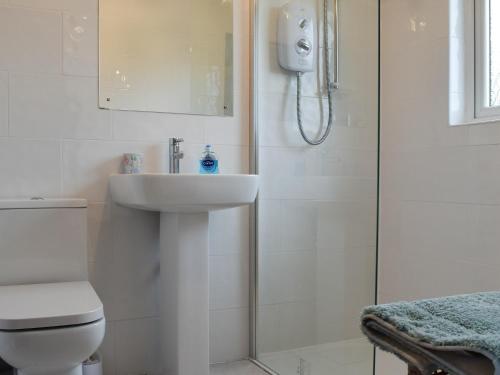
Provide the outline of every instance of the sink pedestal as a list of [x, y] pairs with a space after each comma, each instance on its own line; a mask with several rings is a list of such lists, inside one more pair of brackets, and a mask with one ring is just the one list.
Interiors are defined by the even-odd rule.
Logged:
[[160, 288], [161, 298], [160, 304], [162, 349], [161, 354], [163, 361], [165, 374], [186, 375], [209, 375], [209, 281], [208, 232], [209, 216], [208, 212], [200, 213], [174, 213], [162, 212], [160, 226], [160, 250], [161, 284]]
[[159, 212], [161, 216], [160, 229], [160, 272], [161, 283], [160, 287], [161, 341], [161, 354], [165, 375], [209, 375], [209, 281], [208, 234], [209, 212], [252, 204], [255, 200], [258, 190], [258, 175], [206, 175], [184, 174], [130, 174], [128, 175], [111, 175], [110, 180], [110, 188], [113, 200], [119, 204], [136, 209]]

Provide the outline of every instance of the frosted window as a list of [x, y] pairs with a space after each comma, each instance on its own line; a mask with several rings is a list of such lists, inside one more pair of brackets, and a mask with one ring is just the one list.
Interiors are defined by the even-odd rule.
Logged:
[[500, 0], [490, 0], [490, 71], [489, 73], [490, 77], [490, 98], [489, 102], [491, 107], [500, 106]]

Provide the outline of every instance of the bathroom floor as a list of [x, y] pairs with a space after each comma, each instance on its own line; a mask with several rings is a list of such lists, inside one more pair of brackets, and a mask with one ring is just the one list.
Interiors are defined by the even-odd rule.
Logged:
[[[260, 358], [262, 362], [282, 375], [296, 375], [301, 366], [305, 375], [368, 375], [372, 374], [373, 368], [373, 347], [366, 339], [362, 338], [300, 348], [287, 351], [285, 351], [262, 354]], [[240, 361], [231, 363], [215, 365], [211, 366], [210, 375], [267, 375], [264, 371], [248, 361]]]
[[231, 363], [224, 364], [212, 365], [210, 371], [210, 375], [268, 375], [258, 367], [249, 361], [239, 361]]
[[355, 339], [301, 348], [292, 350], [262, 354], [260, 360], [281, 375], [297, 375], [298, 369], [303, 368], [302, 373], [309, 375], [367, 375], [372, 374], [373, 368], [373, 346], [365, 339]]

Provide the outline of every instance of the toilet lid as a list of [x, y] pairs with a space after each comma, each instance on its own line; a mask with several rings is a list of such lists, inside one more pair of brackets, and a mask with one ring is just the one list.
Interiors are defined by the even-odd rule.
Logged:
[[85, 324], [102, 319], [104, 316], [102, 303], [89, 282], [70, 282], [47, 284], [17, 285], [11, 286], [0, 286], [0, 330], [17, 330], [58, 327]]

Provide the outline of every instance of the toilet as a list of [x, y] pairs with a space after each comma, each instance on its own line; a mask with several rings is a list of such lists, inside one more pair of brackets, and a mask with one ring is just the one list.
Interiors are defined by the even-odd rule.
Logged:
[[18, 375], [83, 375], [82, 363], [96, 351], [102, 342], [105, 331], [105, 319], [102, 304], [88, 280], [87, 257], [87, 202], [81, 199], [38, 199], [0, 200], [0, 358], [16, 369]]

